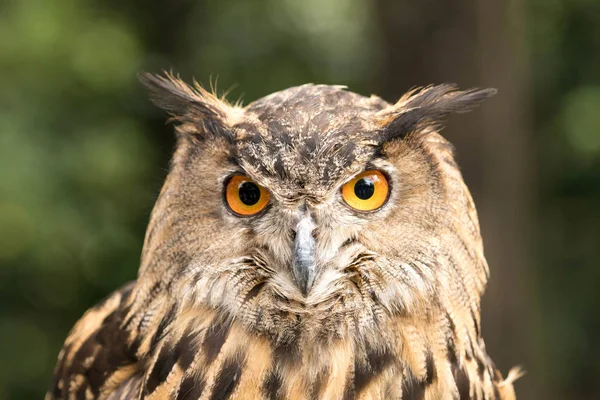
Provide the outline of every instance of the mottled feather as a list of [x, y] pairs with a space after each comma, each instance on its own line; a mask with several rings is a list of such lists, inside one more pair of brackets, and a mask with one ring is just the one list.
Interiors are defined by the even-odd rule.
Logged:
[[[512, 383], [520, 375], [516, 369], [503, 379], [486, 352], [480, 325], [480, 300], [489, 277], [475, 207], [454, 160], [450, 144], [438, 133], [442, 119], [451, 113], [466, 111], [494, 93], [493, 89], [460, 91], [451, 85], [434, 86], [410, 92], [392, 106], [376, 96], [364, 97], [337, 86], [305, 85], [274, 93], [243, 108], [228, 103], [198, 86], [191, 87], [171, 75], [160, 77], [143, 73], [142, 82], [149, 87], [153, 101], [171, 115], [179, 137], [170, 172], [155, 205], [147, 231], [137, 281], [112, 294], [106, 301], [87, 312], [71, 331], [61, 352], [47, 400], [72, 398], [219, 399], [514, 399]], [[340, 187], [366, 168], [384, 171], [392, 186], [387, 203], [375, 212], [358, 213], [340, 200]], [[231, 174], [244, 174], [270, 191], [271, 200], [264, 212], [245, 219], [231, 213], [224, 203], [223, 186]], [[316, 276], [306, 295], [297, 284], [292, 270], [295, 234], [299, 216], [308, 213], [315, 222]]]

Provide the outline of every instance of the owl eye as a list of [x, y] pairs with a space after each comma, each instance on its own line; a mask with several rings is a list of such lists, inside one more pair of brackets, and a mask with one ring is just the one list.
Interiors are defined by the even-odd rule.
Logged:
[[383, 173], [377, 170], [369, 170], [360, 174], [353, 179], [342, 186], [342, 197], [349, 206], [360, 211], [372, 211], [378, 209], [387, 201], [389, 192], [389, 187], [387, 179]]
[[267, 190], [250, 179], [249, 177], [241, 175], [234, 175], [227, 181], [225, 193], [226, 200], [229, 207], [235, 214], [242, 216], [249, 216], [254, 215], [263, 210], [269, 202], [270, 196]]

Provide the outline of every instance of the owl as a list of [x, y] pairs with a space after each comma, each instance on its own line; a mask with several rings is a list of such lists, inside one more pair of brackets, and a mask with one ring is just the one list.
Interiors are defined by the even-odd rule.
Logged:
[[146, 233], [137, 280], [121, 288], [84, 314], [65, 340], [46, 399], [422, 399], [514, 399], [513, 382], [520, 373], [514, 369], [504, 379], [487, 354], [480, 326], [480, 299], [489, 276], [475, 206], [454, 159], [451, 145], [439, 133], [444, 116], [467, 111], [496, 92], [492, 89], [461, 91], [450, 84], [415, 89], [392, 105], [375, 96], [364, 97], [337, 86], [308, 84], [279, 91], [242, 107], [171, 75], [141, 74], [141, 82], [148, 87], [153, 101], [170, 115], [178, 140], [168, 175], [154, 207]]

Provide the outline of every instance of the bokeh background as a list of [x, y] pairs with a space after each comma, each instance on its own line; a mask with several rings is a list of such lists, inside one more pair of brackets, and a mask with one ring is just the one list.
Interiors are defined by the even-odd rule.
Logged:
[[483, 329], [490, 353], [503, 371], [518, 363], [529, 372], [515, 387], [524, 399], [600, 399], [600, 266], [600, 0], [417, 0], [259, 0], [215, 1], [201, 0], [141, 1], [101, 0], [3, 0], [0, 4], [0, 399], [40, 399], [47, 387], [56, 357], [68, 330], [84, 310], [127, 281], [135, 278], [147, 218], [165, 175], [174, 142], [171, 127], [164, 125], [164, 116], [150, 104], [135, 77], [138, 71], [174, 70], [188, 81], [193, 77], [206, 84], [217, 78], [221, 90], [237, 84], [229, 98], [242, 96], [246, 103], [271, 92], [306, 82], [342, 84], [361, 94], [377, 93], [392, 102], [412, 86], [451, 81], [464, 87], [498, 87], [500, 94], [469, 115], [454, 116], [444, 134], [456, 145], [459, 162], [478, 206], [492, 277], [483, 305]]

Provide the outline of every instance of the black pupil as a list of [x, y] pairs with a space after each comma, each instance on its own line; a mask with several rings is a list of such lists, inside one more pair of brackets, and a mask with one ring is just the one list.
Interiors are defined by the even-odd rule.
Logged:
[[360, 199], [365, 200], [369, 199], [373, 196], [375, 189], [374, 183], [370, 180], [364, 178], [357, 181], [354, 187], [354, 192], [356, 196]]
[[248, 206], [255, 205], [259, 200], [261, 196], [259, 187], [255, 183], [249, 182], [243, 182], [239, 187], [239, 197], [242, 203]]

